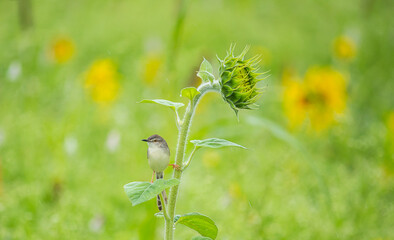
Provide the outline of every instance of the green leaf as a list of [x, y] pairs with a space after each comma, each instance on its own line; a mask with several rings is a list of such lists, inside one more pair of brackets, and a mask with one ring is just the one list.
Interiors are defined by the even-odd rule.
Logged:
[[178, 179], [170, 179], [166, 180], [162, 179], [159, 179], [152, 183], [146, 182], [132, 182], [125, 185], [124, 184], [124, 189], [126, 194], [129, 198], [133, 206], [135, 206], [139, 204], [147, 201], [153, 198], [154, 198], [164, 190], [167, 188], [180, 184]]
[[202, 79], [203, 82], [209, 82], [213, 80], [214, 80], [213, 69], [211, 64], [204, 58], [200, 66], [199, 72], [198, 70], [197, 76]]
[[199, 213], [193, 212], [194, 213], [190, 213], [182, 215], [175, 223], [176, 224], [182, 224], [196, 231], [202, 235], [204, 237], [208, 237], [212, 239], [216, 239], [218, 233], [218, 229], [216, 225], [213, 220], [206, 216]]
[[158, 212], [153, 215], [159, 218], [163, 218], [164, 216], [163, 212]]
[[[164, 216], [163, 212], [158, 212], [153, 215], [159, 218], [163, 218]], [[175, 215], [174, 218], [174, 223], [182, 216], [180, 215]]]
[[193, 140], [189, 141], [191, 142], [197, 147], [204, 147], [215, 148], [228, 147], [226, 146], [238, 147], [246, 149], [246, 147], [240, 145], [223, 139], [213, 138], [208, 138], [210, 139], [198, 140]]
[[139, 102], [140, 103], [153, 103], [162, 105], [167, 106], [174, 110], [178, 110], [177, 109], [184, 106], [184, 104], [182, 103], [174, 102], [162, 99], [156, 99], [152, 100], [148, 99], [145, 99]]
[[196, 95], [200, 94], [200, 92], [194, 87], [186, 87], [181, 90], [181, 96], [184, 97], [189, 98], [191, 102], [192, 101]]
[[212, 239], [208, 237], [196, 236], [191, 239], [193, 240], [212, 240]]

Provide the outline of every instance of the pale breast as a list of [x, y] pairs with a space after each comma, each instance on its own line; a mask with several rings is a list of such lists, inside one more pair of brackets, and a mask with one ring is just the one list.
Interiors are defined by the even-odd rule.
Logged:
[[150, 146], [148, 149], [148, 161], [150, 166], [152, 170], [156, 172], [160, 172], [164, 171], [167, 167], [169, 163], [170, 157], [168, 150], [167, 150], [163, 148], [154, 146]]

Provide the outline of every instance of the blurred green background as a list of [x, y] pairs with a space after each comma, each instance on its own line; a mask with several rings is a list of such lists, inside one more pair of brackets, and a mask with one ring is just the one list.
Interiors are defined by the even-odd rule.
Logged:
[[[154, 217], [157, 210], [154, 200], [132, 207], [123, 190], [123, 185], [132, 181], [150, 181], [151, 173], [146, 158], [146, 145], [140, 140], [157, 133], [166, 139], [173, 154], [176, 146], [177, 131], [171, 110], [155, 105], [136, 104], [139, 100], [160, 98], [187, 103], [178, 96], [181, 88], [199, 84], [195, 74], [204, 56], [218, 69], [216, 54], [223, 59], [231, 43], [237, 43], [236, 52], [240, 53], [246, 44], [251, 46], [248, 57], [261, 53], [261, 71], [269, 71], [265, 80], [260, 83], [264, 90], [258, 111], [241, 111], [239, 121], [219, 94], [209, 93], [202, 101], [193, 122], [190, 139], [215, 137], [227, 139], [246, 146], [248, 150], [236, 149], [200, 150], [183, 178], [177, 208], [179, 214], [197, 211], [213, 218], [219, 229], [218, 239], [360, 239], [383, 240], [394, 239], [394, 134], [393, 67], [394, 33], [392, 13], [394, 2], [389, 0], [359, 0], [337, 1], [309, 0], [291, 1], [279, 0], [125, 1], [67, 1], [31, 0], [31, 9], [27, 0], [3, 0], [0, 6], [0, 239], [162, 239], [163, 219]], [[295, 93], [304, 93], [303, 76], [314, 66], [329, 66], [339, 74], [346, 84], [343, 94], [336, 97], [337, 90], [325, 87], [330, 78], [322, 78], [319, 86], [344, 104], [344, 108], [337, 112], [320, 102], [317, 120], [313, 118], [313, 98], [304, 98], [305, 103], [297, 108], [288, 81], [296, 82]], [[198, 233], [179, 225], [176, 230], [176, 239], [190, 239]], [[325, 120], [326, 124], [317, 129], [312, 126]], [[292, 121], [299, 117], [300, 121], [293, 127]], [[170, 176], [172, 169], [166, 169], [166, 177]]]

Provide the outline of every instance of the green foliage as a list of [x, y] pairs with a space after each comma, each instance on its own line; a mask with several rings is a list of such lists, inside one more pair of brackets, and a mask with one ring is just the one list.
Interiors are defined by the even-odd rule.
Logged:
[[139, 102], [140, 103], [153, 103], [169, 107], [175, 111], [176, 111], [180, 108], [184, 106], [184, 104], [183, 103], [173, 102], [168, 100], [160, 99], [148, 100], [150, 99], [145, 99]]
[[181, 90], [181, 96], [184, 97], [188, 98], [191, 102], [193, 100], [196, 95], [200, 94], [200, 93], [196, 88], [192, 87], [186, 87]]
[[213, 240], [211, 238], [207, 237], [200, 236], [196, 236], [191, 239], [193, 240]]
[[208, 217], [199, 213], [193, 212], [194, 213], [190, 213], [182, 215], [179, 218], [175, 219], [175, 223], [184, 225], [196, 231], [202, 235], [203, 237], [207, 237], [212, 239], [216, 239], [218, 233], [218, 229], [214, 221]]
[[166, 180], [162, 179], [158, 179], [152, 183], [146, 182], [132, 182], [125, 185], [124, 186], [124, 190], [126, 194], [130, 200], [133, 206], [135, 206], [142, 203], [154, 198], [164, 190], [171, 187], [179, 184], [179, 180], [177, 179], [170, 179]]
[[153, 215], [159, 218], [163, 218], [164, 216], [163, 212], [158, 212]]
[[198, 140], [193, 140], [189, 141], [192, 142], [197, 148], [204, 147], [213, 148], [232, 147], [238, 147], [246, 149], [246, 147], [240, 145], [229, 141], [224, 139], [214, 138], [208, 138], [210, 139]]
[[204, 58], [200, 66], [199, 72], [198, 70], [197, 76], [202, 79], [203, 82], [210, 82], [214, 80], [213, 69], [211, 64]]
[[[159, 212], [157, 213], [156, 213], [153, 215], [159, 218], [163, 218], [164, 216], [163, 212]], [[181, 215], [175, 215], [174, 220], [174, 222], [177, 222], [175, 221], [181, 217]]]

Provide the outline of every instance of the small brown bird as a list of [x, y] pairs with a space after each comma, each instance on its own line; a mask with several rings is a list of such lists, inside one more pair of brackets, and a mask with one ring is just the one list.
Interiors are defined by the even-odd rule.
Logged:
[[[150, 167], [153, 171], [153, 174], [151, 182], [153, 182], [154, 175], [156, 174], [156, 179], [162, 179], [164, 176], [164, 170], [169, 166], [170, 156], [170, 151], [166, 141], [159, 135], [155, 134], [146, 139], [141, 140], [148, 143], [147, 157]], [[162, 209], [162, 205], [159, 194], [157, 200], [158, 209], [161, 211]], [[167, 197], [165, 189], [162, 193], [165, 204], [167, 204]]]

